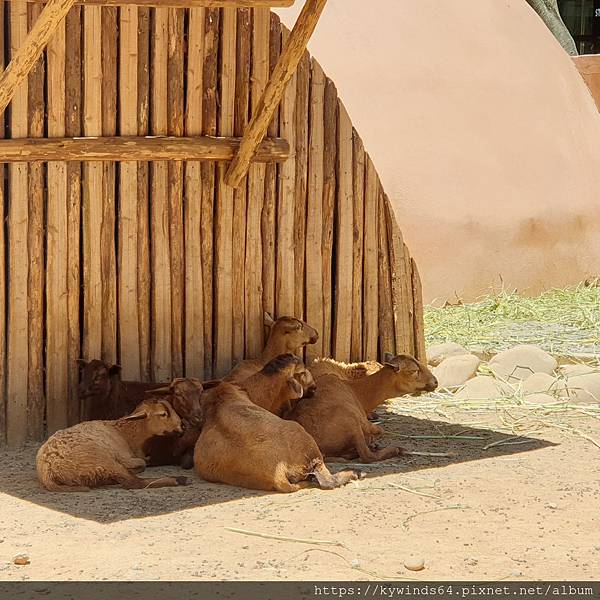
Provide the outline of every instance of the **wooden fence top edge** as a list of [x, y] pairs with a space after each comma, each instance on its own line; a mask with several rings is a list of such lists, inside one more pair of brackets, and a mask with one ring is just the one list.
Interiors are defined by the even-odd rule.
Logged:
[[[118, 6], [132, 6], [162, 8], [197, 8], [201, 7], [212, 8], [224, 8], [233, 7], [242, 8], [257, 7], [284, 8], [292, 6], [296, 0], [76, 0], [75, 4], [82, 5], [111, 7]], [[50, 0], [24, 0], [29, 3], [45, 4]], [[19, 0], [0, 0], [7, 2], [14, 2]]]

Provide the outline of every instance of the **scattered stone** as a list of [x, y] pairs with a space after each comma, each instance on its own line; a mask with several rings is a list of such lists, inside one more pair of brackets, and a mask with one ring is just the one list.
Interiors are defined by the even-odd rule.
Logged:
[[16, 565], [22, 566], [29, 565], [30, 563], [30, 559], [28, 555], [26, 554], [17, 554], [13, 559], [13, 563]]
[[433, 367], [432, 371], [438, 380], [439, 388], [451, 388], [461, 386], [474, 376], [481, 362], [477, 356], [468, 353], [467, 355], [453, 356], [446, 359], [437, 367]]
[[437, 366], [446, 359], [452, 356], [467, 355], [471, 353], [468, 350], [459, 344], [452, 342], [447, 342], [441, 344], [433, 345], [427, 349], [427, 361], [430, 366]]
[[568, 376], [566, 380], [567, 390], [565, 394], [571, 401], [585, 403], [600, 403], [600, 372], [593, 372], [585, 374]]
[[552, 374], [558, 365], [557, 361], [549, 354], [537, 346], [529, 345], [520, 345], [501, 352], [492, 358], [489, 364], [495, 375], [508, 381], [525, 380], [537, 373], [541, 373]]
[[465, 563], [469, 566], [475, 566], [478, 564], [478, 560], [474, 558], [470, 557], [471, 558], [466, 558], [464, 559]]
[[405, 568], [412, 571], [422, 571], [425, 567], [425, 563], [424, 558], [420, 557], [413, 557], [408, 558], [404, 563]]
[[558, 508], [557, 504], [553, 503], [554, 502], [550, 502], [546, 504], [546, 507], [550, 509], [555, 510]]
[[509, 385], [490, 376], [478, 375], [472, 379], [468, 380], [464, 386], [455, 396], [457, 399], [483, 400], [498, 398], [514, 393], [515, 390]]
[[536, 373], [527, 378], [523, 383], [523, 392], [527, 394], [534, 393], [553, 393], [566, 388], [566, 384], [564, 380], [545, 373]]
[[530, 403], [543, 405], [552, 404], [558, 402], [563, 402], [563, 400], [558, 399], [550, 394], [542, 393], [533, 393], [525, 396], [526, 402]]
[[581, 375], [600, 372], [600, 368], [585, 364], [567, 364], [559, 366], [558, 371], [562, 374], [568, 377], [570, 376]]

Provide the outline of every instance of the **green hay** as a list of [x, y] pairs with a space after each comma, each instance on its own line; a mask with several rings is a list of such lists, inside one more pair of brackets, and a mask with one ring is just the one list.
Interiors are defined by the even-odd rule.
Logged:
[[535, 298], [529, 298], [518, 294], [504, 291], [496, 295], [484, 296], [476, 303], [444, 307], [426, 306], [425, 311], [426, 340], [428, 345], [451, 341], [458, 343], [476, 352], [494, 353], [518, 344], [536, 344], [558, 357], [570, 357], [582, 360], [600, 353], [600, 285], [580, 285], [574, 287], [550, 290]]

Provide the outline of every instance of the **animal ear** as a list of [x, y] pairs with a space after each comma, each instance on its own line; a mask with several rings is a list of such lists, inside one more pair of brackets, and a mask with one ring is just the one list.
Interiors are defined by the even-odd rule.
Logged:
[[301, 384], [294, 378], [290, 378], [288, 381], [288, 386], [292, 394], [294, 399], [301, 399], [304, 394], [304, 390]]
[[145, 391], [145, 395], [151, 396], [166, 395], [170, 394], [171, 390], [171, 386], [165, 386], [167, 387], [162, 387], [154, 389], [147, 390]]
[[392, 353], [386, 352], [384, 354], [384, 362], [387, 363], [393, 363], [395, 357]]
[[124, 420], [131, 421], [136, 420], [140, 420], [148, 418], [148, 413], [145, 411], [138, 411], [140, 412], [133, 413], [122, 418]]
[[264, 325], [269, 328], [273, 326], [274, 322], [275, 322], [269, 313], [265, 312], [264, 313]]
[[209, 380], [202, 382], [201, 383], [204, 390], [206, 390], [214, 388], [219, 386], [222, 382], [222, 380], [218, 379], [214, 379], [216, 380]]
[[121, 370], [121, 366], [116, 364], [115, 364], [111, 366], [110, 366], [108, 370], [109, 375], [111, 376], [120, 374]]

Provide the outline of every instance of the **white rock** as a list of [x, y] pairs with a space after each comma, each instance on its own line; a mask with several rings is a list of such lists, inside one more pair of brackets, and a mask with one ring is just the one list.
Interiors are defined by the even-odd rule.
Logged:
[[504, 351], [493, 357], [489, 364], [495, 375], [509, 381], [525, 380], [535, 373], [541, 373], [552, 374], [558, 365], [557, 361], [549, 354], [540, 348], [532, 345], [520, 345]]
[[427, 349], [427, 361], [430, 366], [437, 366], [444, 360], [449, 357], [453, 356], [466, 355], [471, 354], [468, 350], [459, 344], [452, 342], [448, 342], [440, 344], [434, 345]]
[[481, 362], [477, 356], [470, 354], [465, 355], [453, 356], [442, 361], [437, 367], [433, 367], [432, 372], [438, 380], [439, 388], [448, 388], [457, 387], [462, 385], [474, 376]]
[[569, 376], [566, 380], [567, 390], [567, 395], [571, 401], [585, 403], [600, 403], [600, 372], [593, 372], [585, 374]]
[[454, 397], [461, 399], [486, 400], [502, 397], [515, 392], [509, 385], [490, 376], [478, 375], [472, 379], [468, 380], [464, 386]]
[[422, 571], [425, 567], [425, 562], [422, 557], [418, 557], [410, 556], [404, 563], [405, 568], [412, 571]]
[[525, 380], [522, 387], [524, 393], [529, 394], [538, 393], [555, 394], [566, 389], [566, 383], [564, 379], [560, 379], [546, 373], [535, 373]]
[[600, 372], [600, 368], [584, 364], [567, 364], [559, 366], [558, 371], [562, 374], [566, 376], [582, 375], [596, 372]]

